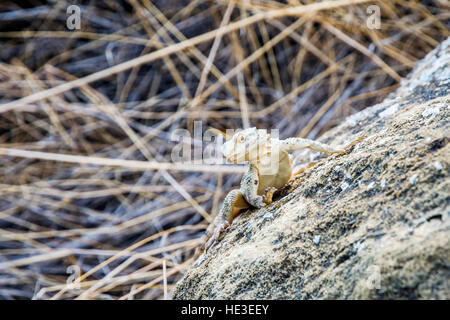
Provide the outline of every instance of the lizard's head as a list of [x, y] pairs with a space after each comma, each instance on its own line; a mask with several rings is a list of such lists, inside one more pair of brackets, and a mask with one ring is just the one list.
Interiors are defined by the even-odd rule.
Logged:
[[270, 136], [265, 129], [257, 129], [253, 127], [238, 132], [233, 135], [231, 139], [226, 142], [222, 147], [222, 151], [228, 163], [241, 163], [246, 161], [255, 162], [262, 158], [270, 152], [270, 145], [269, 147]]

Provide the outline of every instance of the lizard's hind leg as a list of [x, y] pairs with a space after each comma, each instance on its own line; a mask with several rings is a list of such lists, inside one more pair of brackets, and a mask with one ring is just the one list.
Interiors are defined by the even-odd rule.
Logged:
[[239, 189], [234, 189], [228, 193], [224, 200], [222, 207], [219, 213], [216, 217], [213, 222], [208, 228], [204, 236], [202, 237], [200, 246], [195, 253], [194, 258], [195, 259], [201, 254], [209, 249], [213, 244], [217, 243], [220, 236], [227, 227], [231, 224], [234, 219], [242, 210], [246, 209], [250, 206], [245, 200]]
[[317, 151], [329, 153], [335, 153], [342, 154], [346, 153], [345, 149], [335, 148], [323, 143], [316, 141], [308, 139], [298, 138], [288, 138], [284, 140], [280, 140], [281, 147], [287, 150], [294, 150], [308, 148]]

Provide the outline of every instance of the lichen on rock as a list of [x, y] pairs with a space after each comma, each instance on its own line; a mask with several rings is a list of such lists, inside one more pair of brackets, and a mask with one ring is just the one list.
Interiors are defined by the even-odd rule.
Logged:
[[[391, 298], [414, 299], [450, 299], [450, 199], [448, 134], [450, 130], [450, 39], [447, 39], [420, 62], [408, 78], [403, 80], [399, 89], [380, 104], [351, 116], [339, 126], [324, 134], [320, 140], [333, 145], [340, 145], [363, 135], [368, 136], [347, 155], [335, 155], [320, 160], [318, 164], [291, 180], [290, 184], [275, 194], [273, 203], [265, 208], [249, 210], [237, 218], [216, 246], [209, 251], [200, 265], [190, 269], [178, 283], [173, 292], [173, 299], [387, 299]], [[304, 162], [308, 162], [309, 154], [302, 154]]]

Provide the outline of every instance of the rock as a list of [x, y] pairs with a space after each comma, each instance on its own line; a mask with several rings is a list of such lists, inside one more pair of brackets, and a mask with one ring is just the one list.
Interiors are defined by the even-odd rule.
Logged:
[[[448, 134], [450, 130], [450, 40], [449, 38], [420, 62], [409, 77], [403, 80], [399, 89], [382, 103], [351, 116], [339, 126], [326, 133], [320, 140], [333, 145], [344, 144], [364, 135], [368, 136], [347, 155], [334, 155], [324, 159], [292, 180], [290, 184], [275, 194], [275, 202], [265, 208], [247, 211], [237, 218], [218, 243], [205, 256], [201, 266], [191, 268], [178, 283], [173, 292], [173, 299], [393, 299], [450, 299], [450, 202]], [[310, 159], [307, 153], [303, 160]]]

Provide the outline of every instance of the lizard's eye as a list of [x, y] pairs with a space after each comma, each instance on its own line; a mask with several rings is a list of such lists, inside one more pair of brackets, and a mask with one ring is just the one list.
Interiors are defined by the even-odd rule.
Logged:
[[241, 135], [238, 136], [237, 139], [238, 142], [243, 143], [245, 140], [245, 136], [241, 134]]

